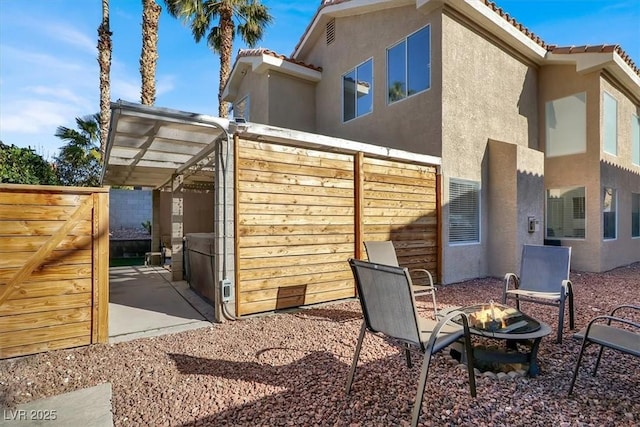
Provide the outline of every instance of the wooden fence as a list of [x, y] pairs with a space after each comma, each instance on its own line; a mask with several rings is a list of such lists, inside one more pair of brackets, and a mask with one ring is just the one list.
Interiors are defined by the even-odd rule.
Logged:
[[366, 157], [363, 153], [345, 154], [267, 142], [236, 139], [235, 159], [236, 313], [243, 315], [352, 297], [356, 294], [353, 277], [346, 261], [351, 257], [364, 258], [363, 240], [394, 240], [402, 266], [427, 268], [437, 275], [438, 243], [438, 213], [436, 171], [434, 166]]
[[108, 341], [108, 255], [109, 251], [108, 188], [86, 188], [0, 184], [0, 359], [51, 350], [85, 345]]

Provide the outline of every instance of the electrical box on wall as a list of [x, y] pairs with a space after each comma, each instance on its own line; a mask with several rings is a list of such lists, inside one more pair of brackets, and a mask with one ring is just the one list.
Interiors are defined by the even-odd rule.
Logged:
[[233, 299], [233, 287], [230, 279], [224, 279], [222, 280], [221, 281], [221, 300], [223, 303], [227, 303]]
[[534, 217], [529, 215], [528, 220], [528, 231], [529, 233], [533, 233], [539, 231], [539, 221]]

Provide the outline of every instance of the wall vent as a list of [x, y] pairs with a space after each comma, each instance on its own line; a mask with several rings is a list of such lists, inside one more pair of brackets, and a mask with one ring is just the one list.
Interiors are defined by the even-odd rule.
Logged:
[[328, 45], [334, 42], [335, 38], [335, 19], [330, 20], [326, 25], [326, 44]]

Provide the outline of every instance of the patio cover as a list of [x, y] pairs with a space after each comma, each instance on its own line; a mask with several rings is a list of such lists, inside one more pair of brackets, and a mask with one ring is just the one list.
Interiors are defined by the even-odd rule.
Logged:
[[116, 186], [137, 186], [157, 189], [171, 185], [172, 175], [183, 174], [185, 187], [211, 187], [214, 179], [215, 165], [214, 153], [217, 140], [227, 140], [228, 119], [120, 101], [111, 104], [112, 112], [108, 139], [105, 151], [102, 184]]

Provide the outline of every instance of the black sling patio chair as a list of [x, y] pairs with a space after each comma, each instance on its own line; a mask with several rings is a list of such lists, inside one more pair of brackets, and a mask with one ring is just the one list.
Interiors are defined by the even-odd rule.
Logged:
[[[568, 395], [572, 394], [574, 386], [586, 347], [592, 344], [600, 345], [597, 357], [593, 371], [593, 376], [595, 376], [604, 350], [606, 348], [614, 349], [620, 352], [640, 357], [640, 323], [633, 321], [632, 314], [640, 315], [640, 306], [627, 304], [623, 304], [614, 308], [609, 315], [602, 315], [594, 317], [585, 328], [573, 335], [575, 339], [582, 340], [582, 344], [574, 370], [573, 376], [569, 388]], [[617, 314], [620, 312], [625, 314]]]
[[[400, 267], [393, 241], [365, 241], [364, 244], [367, 254], [368, 260], [374, 263]], [[410, 273], [420, 273], [426, 276], [428, 283], [424, 285], [412, 284], [412, 289], [415, 296], [431, 295], [434, 308], [434, 319], [437, 315], [436, 288], [434, 285], [432, 274], [426, 269], [418, 268], [420, 269], [410, 269]]]
[[[417, 315], [414, 294], [411, 287], [411, 280], [408, 269], [351, 259], [349, 261], [355, 280], [364, 319], [359, 335], [346, 386], [346, 394], [350, 393], [360, 353], [366, 333], [381, 334], [417, 349], [424, 354], [415, 401], [413, 408], [411, 425], [416, 427], [419, 417], [432, 354], [437, 352], [463, 338], [466, 352], [470, 392], [472, 396], [476, 397], [476, 390], [471, 341], [466, 314], [459, 311], [452, 311], [437, 322]], [[460, 319], [461, 325], [450, 322], [456, 318]]]
[[559, 246], [523, 245], [520, 274], [509, 273], [505, 274], [502, 303], [506, 304], [508, 298], [516, 298], [516, 308], [520, 311], [520, 301], [525, 301], [557, 307], [559, 311], [558, 320], [557, 337], [556, 341], [561, 344], [563, 330], [565, 303], [568, 299], [569, 307], [569, 323], [570, 329], [574, 329], [574, 308], [572, 284], [569, 279], [570, 271], [571, 247]]

